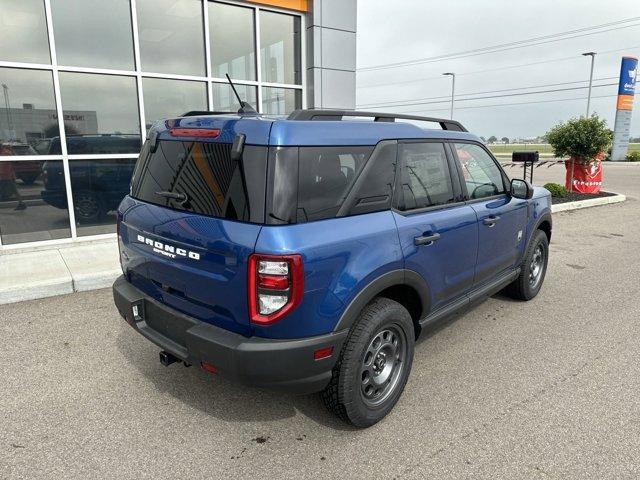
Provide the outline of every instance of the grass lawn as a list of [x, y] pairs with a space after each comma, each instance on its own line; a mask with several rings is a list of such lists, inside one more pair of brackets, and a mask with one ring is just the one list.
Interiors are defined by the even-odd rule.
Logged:
[[[548, 144], [508, 144], [504, 145], [500, 144], [487, 145], [491, 152], [495, 154], [511, 154], [514, 150], [537, 151], [542, 154], [545, 153], [553, 153], [552, 147]], [[629, 152], [636, 151], [640, 151], [640, 143], [631, 143], [629, 146]]]

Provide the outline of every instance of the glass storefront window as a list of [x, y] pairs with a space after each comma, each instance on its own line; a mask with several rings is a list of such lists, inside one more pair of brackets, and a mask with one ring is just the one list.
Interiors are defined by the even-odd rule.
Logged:
[[[141, 145], [137, 90], [135, 78], [122, 76], [78, 73], [60, 72], [60, 83], [65, 132], [67, 137], [67, 149], [69, 154], [130, 153], [138, 153]], [[59, 153], [59, 137], [56, 142], [52, 140], [51, 153]]]
[[43, 0], [2, 0], [0, 11], [0, 60], [7, 61], [50, 64], [50, 56], [44, 5]]
[[132, 174], [136, 163], [136, 159], [102, 159], [98, 160], [70, 160], [69, 165], [75, 217], [78, 236], [94, 235], [115, 232], [116, 214], [117, 208], [124, 196], [128, 194]]
[[232, 79], [251, 80], [256, 80], [255, 34], [254, 9], [215, 2], [210, 2], [208, 6], [210, 41], [211, 76], [222, 78], [228, 73]]
[[293, 110], [301, 108], [301, 91], [296, 89], [290, 89], [267, 87], [263, 88], [262, 108], [264, 113], [269, 114], [290, 114]]
[[53, 85], [52, 71], [29, 70], [10, 68], [0, 68], [0, 86], [2, 98], [0, 102], [0, 156], [7, 155], [27, 155], [48, 154], [50, 140], [59, 136], [59, 131]]
[[67, 204], [62, 160], [50, 161], [0, 161], [0, 236], [3, 245], [66, 238], [71, 236]]
[[107, 2], [103, 0], [56, 0], [51, 2], [54, 32], [58, 64], [62, 65], [129, 70], [134, 70], [134, 62], [130, 7], [129, 0], [111, 0]]
[[188, 111], [197, 110], [207, 110], [207, 100], [206, 83], [201, 82], [161, 79], [153, 78], [143, 78], [143, 85], [146, 127], [149, 128], [158, 120], [166, 118], [180, 116]]
[[137, 13], [142, 70], [147, 72], [202, 76], [205, 74], [205, 63], [202, 0], [137, 0]]
[[301, 22], [299, 17], [290, 15], [277, 13], [261, 10], [260, 15], [261, 68], [262, 74], [262, 81], [273, 83], [301, 84], [301, 57], [300, 53], [301, 45], [300, 36]]
[[[240, 106], [230, 86], [226, 83], [213, 83], [212, 86], [213, 102], [213, 106], [212, 110], [223, 112], [237, 112]], [[247, 102], [257, 110], [257, 91], [256, 87], [249, 85], [235, 84], [236, 90], [243, 101]]]

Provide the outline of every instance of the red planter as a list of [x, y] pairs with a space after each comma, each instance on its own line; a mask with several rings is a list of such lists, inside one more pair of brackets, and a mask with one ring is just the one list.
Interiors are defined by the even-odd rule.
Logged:
[[584, 163], [573, 158], [565, 161], [566, 174], [565, 183], [567, 190], [580, 193], [592, 194], [596, 194], [600, 192], [602, 183], [602, 161], [604, 157], [604, 153], [599, 153], [591, 163]]

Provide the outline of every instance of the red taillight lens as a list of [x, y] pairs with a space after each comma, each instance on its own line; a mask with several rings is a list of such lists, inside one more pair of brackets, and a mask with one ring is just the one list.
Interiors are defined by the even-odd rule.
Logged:
[[301, 255], [266, 255], [254, 254], [249, 257], [248, 266], [248, 302], [251, 322], [260, 325], [269, 325], [279, 320], [296, 307], [301, 302], [303, 291], [303, 267]]
[[220, 130], [218, 129], [189, 128], [170, 128], [170, 135], [176, 137], [196, 137], [200, 138], [204, 137], [209, 138], [217, 138], [220, 134]]
[[263, 289], [280, 290], [284, 290], [288, 289], [289, 285], [289, 281], [288, 276], [258, 274], [258, 288]]

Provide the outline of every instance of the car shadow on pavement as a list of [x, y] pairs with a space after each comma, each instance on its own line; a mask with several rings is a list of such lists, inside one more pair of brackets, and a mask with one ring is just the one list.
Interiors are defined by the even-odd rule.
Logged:
[[327, 411], [318, 395], [297, 395], [274, 391], [262, 390], [234, 383], [219, 375], [212, 375], [194, 365], [188, 368], [178, 363], [165, 367], [160, 364], [158, 357], [159, 348], [134, 331], [123, 323], [116, 338], [117, 348], [124, 357], [125, 361], [147, 380], [151, 382], [159, 392], [166, 393], [178, 400], [208, 415], [230, 422], [259, 422], [279, 420], [293, 417], [299, 412], [316, 423], [337, 430], [355, 430]]

